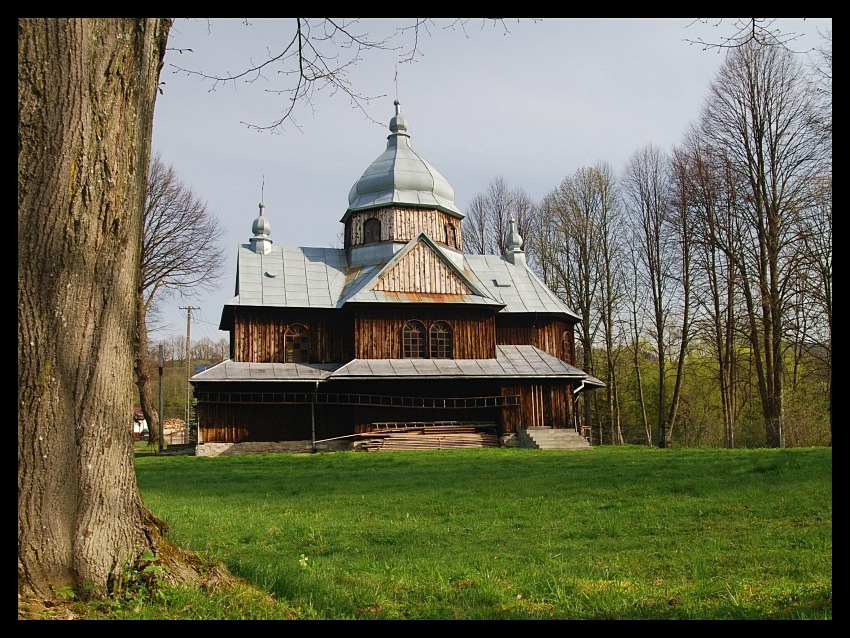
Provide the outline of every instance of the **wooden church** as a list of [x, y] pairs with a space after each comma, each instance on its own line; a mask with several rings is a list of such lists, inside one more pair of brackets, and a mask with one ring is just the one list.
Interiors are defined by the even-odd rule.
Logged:
[[224, 306], [219, 327], [230, 334], [230, 358], [191, 377], [198, 428], [196, 454], [208, 456], [250, 452], [379, 449], [391, 433], [404, 432], [425, 440], [462, 440], [514, 445], [522, 433], [538, 428], [581, 430], [575, 405], [579, 393], [604, 385], [575, 366], [574, 326], [579, 319], [528, 267], [513, 220], [505, 255], [475, 255], [463, 253], [462, 218], [448, 180], [412, 149], [407, 123], [396, 102], [386, 148], [352, 186], [344, 216], [344, 248], [276, 247], [271, 238], [271, 225], [262, 205], [252, 227], [253, 237], [238, 249], [235, 297]]

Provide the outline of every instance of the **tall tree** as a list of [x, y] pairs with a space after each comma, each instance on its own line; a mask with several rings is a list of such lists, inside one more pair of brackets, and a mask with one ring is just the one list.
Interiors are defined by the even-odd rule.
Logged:
[[675, 309], [676, 284], [672, 269], [674, 263], [669, 251], [670, 243], [669, 209], [671, 198], [671, 189], [668, 158], [655, 146], [647, 146], [633, 154], [628, 163], [623, 180], [626, 203], [632, 222], [632, 235], [641, 267], [638, 271], [642, 281], [649, 293], [650, 334], [657, 358], [656, 427], [658, 445], [663, 448], [671, 445], [672, 426], [666, 414], [668, 406], [667, 375], [671, 313]]
[[729, 165], [723, 156], [713, 156], [703, 143], [697, 130], [691, 129], [687, 135], [682, 149], [677, 155], [681, 179], [687, 183], [694, 232], [692, 257], [695, 265], [694, 272], [702, 275], [694, 277], [695, 302], [700, 309], [703, 322], [700, 332], [702, 341], [710, 346], [717, 364], [717, 379], [720, 396], [724, 445], [730, 448], [735, 447], [735, 430], [738, 408], [736, 381], [736, 362], [739, 345], [736, 307], [736, 271], [730, 255], [738, 253], [738, 237], [735, 182], [730, 179]]
[[137, 308], [134, 302], [138, 283], [145, 186], [150, 151], [154, 105], [171, 20], [167, 19], [18, 19], [18, 235], [20, 239], [18, 257], [18, 592], [52, 598], [57, 587], [69, 586], [81, 596], [102, 596], [134, 559], [153, 546], [164, 527], [144, 505], [136, 482], [132, 438], [133, 367]]
[[742, 249], [731, 255], [739, 274], [748, 324], [748, 336], [757, 374], [767, 445], [782, 446], [783, 390], [783, 333], [787, 312], [787, 285], [795, 267], [789, 251], [793, 218], [805, 203], [807, 185], [814, 179], [823, 160], [823, 127], [818, 125], [817, 108], [801, 65], [793, 53], [782, 47], [762, 46], [750, 42], [729, 51], [724, 65], [710, 88], [710, 93], [700, 118], [702, 136], [718, 156], [727, 156], [742, 202]]
[[671, 255], [675, 264], [677, 285], [679, 292], [677, 337], [679, 346], [674, 377], [674, 385], [664, 428], [671, 433], [676, 424], [685, 373], [684, 367], [692, 335], [693, 310], [692, 291], [694, 280], [693, 272], [694, 218], [692, 209], [695, 198], [690, 185], [688, 156], [682, 147], [674, 150], [671, 162], [671, 199], [669, 217], [671, 232]]
[[207, 211], [205, 203], [180, 180], [174, 168], [165, 164], [156, 153], [150, 163], [145, 198], [143, 240], [141, 250], [141, 270], [136, 295], [138, 322], [136, 331], [134, 369], [141, 407], [151, 434], [149, 444], [157, 443], [160, 418], [152, 396], [148, 360], [148, 327], [151, 314], [155, 315], [155, 304], [170, 293], [191, 297], [213, 286], [220, 280], [223, 270], [224, 251], [220, 243], [222, 232], [218, 219]]
[[[617, 205], [612, 175], [607, 165], [601, 163], [595, 166], [579, 168], [572, 176], [563, 179], [560, 185], [546, 196], [541, 204], [538, 223], [530, 235], [533, 261], [542, 271], [544, 280], [563, 300], [581, 316], [578, 335], [583, 369], [589, 373], [611, 379], [613, 364], [613, 350], [606, 349], [605, 375], [598, 372], [594, 354], [594, 345], [601, 326], [607, 344], [613, 346], [613, 319], [606, 312], [613, 309], [617, 292], [614, 282], [617, 265], [613, 255], [615, 236], [613, 219]], [[608, 401], [607, 412], [612, 443], [620, 442], [621, 436], [614, 423], [613, 389], [609, 384], [607, 392]], [[582, 407], [584, 424], [592, 424], [593, 406], [585, 395]]]
[[620, 330], [619, 316], [624, 302], [624, 271], [625, 263], [622, 257], [625, 238], [619, 195], [610, 165], [600, 161], [591, 172], [595, 183], [597, 204], [596, 210], [597, 246], [599, 253], [598, 277], [600, 281], [599, 300], [594, 310], [598, 314], [604, 345], [607, 413], [612, 444], [624, 444], [621, 428], [619, 402], [619, 381], [617, 373], [617, 361], [621, 343], [617, 343]]

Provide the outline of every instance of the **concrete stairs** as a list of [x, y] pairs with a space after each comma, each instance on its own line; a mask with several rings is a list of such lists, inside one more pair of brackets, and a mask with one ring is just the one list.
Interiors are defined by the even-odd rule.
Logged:
[[573, 429], [559, 429], [548, 427], [535, 427], [518, 431], [518, 437], [521, 447], [528, 448], [551, 450], [585, 450], [592, 449], [592, 445], [583, 437]]

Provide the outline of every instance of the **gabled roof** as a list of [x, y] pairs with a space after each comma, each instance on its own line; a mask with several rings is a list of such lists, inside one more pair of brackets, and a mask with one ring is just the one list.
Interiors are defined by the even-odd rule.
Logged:
[[[502, 306], [500, 313], [536, 313], [568, 316], [577, 321], [581, 318], [570, 309], [524, 264], [513, 264], [502, 256], [490, 255], [464, 255], [462, 269], [446, 254], [447, 250], [423, 233], [411, 241], [386, 264], [349, 267], [344, 249], [272, 246], [267, 253], [255, 252], [249, 244], [240, 245], [238, 253], [236, 296], [224, 306], [220, 327], [224, 329], [236, 307], [340, 308], [347, 303], [458, 303], [497, 307]], [[449, 295], [421, 290], [396, 291], [375, 289], [376, 285], [411, 253], [417, 246], [432, 251], [442, 267], [468, 289], [466, 293]]]
[[[457, 266], [440, 245], [433, 241], [426, 233], [422, 232], [413, 239], [388, 262], [383, 265], [359, 268], [355, 271], [350, 273], [349, 282], [344, 291], [339, 306], [349, 303], [393, 303], [406, 302], [429, 303], [459, 303], [496, 306], [504, 305], [489, 295], [486, 287]], [[423, 249], [433, 256], [449, 281], [429, 282], [423, 273], [418, 285], [400, 287], [381, 283], [388, 280], [395, 269], [405, 266], [405, 262], [412, 260], [414, 251]], [[414, 272], [416, 264], [407, 264], [407, 272]]]

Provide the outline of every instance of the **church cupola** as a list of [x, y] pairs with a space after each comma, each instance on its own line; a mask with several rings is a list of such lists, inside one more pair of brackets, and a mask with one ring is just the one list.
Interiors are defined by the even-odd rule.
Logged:
[[352, 263], [377, 263], [388, 260], [395, 252], [423, 231], [433, 240], [459, 253], [462, 249], [461, 224], [464, 214], [456, 207], [454, 190], [445, 178], [411, 147], [408, 120], [401, 114], [400, 103], [395, 100], [395, 114], [390, 121], [386, 149], [371, 164], [351, 188], [348, 199], [348, 208], [341, 221], [345, 224], [345, 245]]
[[270, 222], [264, 215], [265, 204], [260, 202], [259, 207], [260, 211], [259, 215], [254, 221], [252, 225], [252, 231], [254, 235], [249, 241], [255, 253], [266, 254], [270, 252], [272, 247], [272, 241], [269, 237], [271, 230]]

